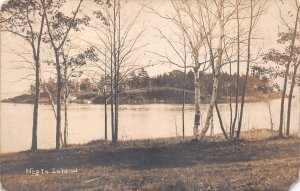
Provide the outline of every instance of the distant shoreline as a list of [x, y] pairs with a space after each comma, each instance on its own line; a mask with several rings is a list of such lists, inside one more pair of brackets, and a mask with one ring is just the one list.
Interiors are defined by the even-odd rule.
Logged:
[[[157, 88], [155, 89], [147, 89], [129, 90], [125, 91], [120, 94], [120, 105], [129, 104], [135, 105], [142, 104], [182, 104], [182, 89], [174, 88]], [[104, 104], [104, 96], [95, 92], [80, 92], [75, 95], [71, 95], [72, 99], [71, 98], [70, 103], [84, 104]], [[245, 102], [255, 102], [266, 101], [269, 99], [277, 99], [281, 97], [281, 92], [271, 92], [269, 95], [256, 92], [252, 95], [247, 95], [245, 98]], [[24, 94], [10, 98], [1, 100], [2, 103], [20, 103], [33, 104], [35, 95]], [[194, 92], [187, 90], [186, 93], [186, 104], [194, 104]], [[49, 99], [46, 93], [41, 93], [40, 100], [40, 104], [50, 104]], [[230, 96], [220, 96], [218, 99], [218, 103], [230, 103]], [[210, 95], [205, 95], [201, 97], [201, 103], [205, 104], [210, 103]], [[235, 103], [235, 96], [232, 96], [232, 102]], [[239, 103], [242, 97], [239, 96]]]
[[[130, 103], [122, 102], [124, 103], [120, 103], [120, 105], [139, 105], [158, 104], [169, 104], [182, 105], [182, 103], [174, 102], [146, 102]], [[13, 101], [13, 98], [7, 98], [9, 99], [4, 99], [0, 101], [0, 103], [23, 104], [33, 104], [33, 101]], [[259, 99], [248, 96], [250, 97], [245, 97], [245, 103], [266, 102], [267, 100], [267, 98], [263, 99]], [[88, 103], [86, 102], [90, 100], [79, 99], [81, 100], [71, 101], [70, 103], [80, 104], [91, 105], [104, 105], [104, 103]], [[229, 105], [230, 101], [227, 99], [220, 99], [222, 100], [217, 100], [218, 103], [223, 104], [228, 103]], [[43, 105], [50, 105], [49, 101], [41, 100], [39, 103]], [[207, 101], [202, 101], [201, 104], [208, 104], [211, 102]], [[280, 97], [279, 97], [273, 97], [269, 100], [280, 99]], [[235, 99], [232, 99], [232, 104], [235, 104]], [[238, 103], [242, 102], [241, 101], [241, 97], [239, 97], [239, 99]], [[194, 104], [192, 103], [184, 103], [188, 105]]]

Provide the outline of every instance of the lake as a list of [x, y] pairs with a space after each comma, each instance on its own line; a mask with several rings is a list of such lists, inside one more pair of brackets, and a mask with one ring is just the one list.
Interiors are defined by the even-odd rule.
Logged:
[[[182, 130], [181, 105], [171, 104], [146, 104], [144, 105], [121, 105], [119, 115], [119, 139], [123, 140], [140, 139], [145, 139], [182, 136]], [[32, 117], [33, 109], [33, 105], [26, 104], [1, 103], [1, 153], [22, 151], [30, 149], [31, 145]], [[71, 144], [82, 144], [87, 143], [93, 140], [104, 139], [104, 105], [80, 104], [71, 104], [69, 108], [69, 137], [68, 142]], [[52, 109], [50, 105], [40, 105], [38, 129], [38, 148], [48, 149], [55, 148], [55, 118]], [[264, 102], [245, 103], [245, 112], [242, 127], [243, 131], [258, 128], [270, 129], [270, 120], [268, 108], [268, 104]], [[299, 99], [293, 99], [291, 122], [291, 133], [297, 133], [299, 129]], [[186, 105], [185, 124], [185, 132], [186, 136], [191, 136], [192, 132], [194, 113], [193, 105]], [[278, 129], [280, 106], [280, 99], [271, 100], [271, 108], [274, 125], [274, 129]], [[219, 104], [219, 106], [223, 120], [228, 131], [230, 115], [229, 104]], [[221, 133], [216, 113], [214, 113], [214, 134]], [[208, 105], [201, 105], [201, 112], [205, 118], [205, 115]], [[108, 130], [109, 139], [111, 138], [110, 127], [109, 125]], [[110, 124], [110, 119], [108, 115], [108, 124]], [[207, 134], [210, 135], [210, 129]], [[203, 122], [206, 119], [202, 118]]]

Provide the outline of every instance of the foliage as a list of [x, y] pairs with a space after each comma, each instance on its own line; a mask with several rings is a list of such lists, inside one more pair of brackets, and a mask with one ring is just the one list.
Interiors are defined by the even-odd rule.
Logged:
[[[281, 49], [283, 48], [277, 49], [273, 48], [271, 49], [266, 53], [262, 54], [262, 58], [264, 62], [262, 64], [258, 64], [252, 67], [252, 74], [262, 79], [266, 79], [270, 81], [272, 81], [272, 79], [283, 78], [285, 77], [285, 69], [286, 65], [290, 59], [291, 53], [291, 48], [292, 48], [290, 43], [292, 39], [293, 32], [290, 30], [287, 32], [282, 32], [278, 33], [278, 37], [277, 42], [280, 46], [281, 45], [286, 47], [282, 50]], [[300, 46], [296, 44], [294, 46], [294, 54], [292, 54], [291, 63], [291, 67], [293, 68], [300, 63]], [[269, 85], [275, 89], [279, 89], [279, 85], [276, 83], [274, 83]], [[290, 80], [293, 76], [293, 72], [291, 70], [289, 73], [289, 78]], [[296, 77], [297, 84], [299, 87], [299, 73]], [[300, 36], [299, 32], [295, 40], [299, 40]]]

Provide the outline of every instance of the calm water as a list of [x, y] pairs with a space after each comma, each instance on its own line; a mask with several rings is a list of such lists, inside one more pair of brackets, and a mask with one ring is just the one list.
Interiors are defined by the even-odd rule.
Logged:
[[[139, 139], [168, 137], [172, 137], [176, 136], [176, 125], [177, 127], [177, 134], [181, 135], [182, 122], [181, 115], [181, 105], [165, 104], [150, 104], [148, 105], [122, 105], [119, 114], [119, 136], [121, 140]], [[33, 105], [27, 104], [21, 104], [1, 103], [1, 153], [21, 151], [30, 149], [31, 143], [32, 115], [33, 109]], [[73, 144], [78, 143], [86, 143], [92, 140], [104, 138], [104, 105], [72, 104], [69, 108], [69, 143]], [[55, 148], [55, 118], [50, 105], [40, 105], [38, 135], [38, 148]], [[270, 128], [268, 105], [262, 101], [255, 103], [247, 103], [245, 106], [245, 117], [243, 121], [243, 130], [255, 128]], [[295, 98], [292, 110], [291, 129], [292, 133], [297, 133], [299, 128], [299, 101]], [[186, 105], [186, 135], [192, 135], [193, 119], [193, 105]], [[271, 100], [271, 107], [275, 129], [278, 128], [280, 105], [280, 100]], [[225, 125], [228, 129], [230, 113], [228, 104], [219, 104], [219, 106]], [[221, 133], [218, 123], [218, 119], [216, 114], [214, 114], [215, 133]], [[208, 105], [201, 105], [201, 112], [205, 112]], [[109, 126], [108, 136], [111, 137]]]

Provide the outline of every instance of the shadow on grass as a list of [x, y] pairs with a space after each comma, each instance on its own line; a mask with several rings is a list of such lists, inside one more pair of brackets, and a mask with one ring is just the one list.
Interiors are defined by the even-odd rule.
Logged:
[[[219, 164], [242, 162], [246, 162], [252, 160], [257, 160], [270, 159], [280, 151], [290, 155], [290, 147], [283, 147], [279, 145], [265, 144], [266, 142], [274, 140], [256, 141], [246, 141], [242, 140], [238, 141], [234, 140], [229, 141], [207, 142], [186, 142], [167, 144], [156, 144], [149, 146], [141, 147], [123, 148], [119, 144], [115, 147], [106, 143], [105, 147], [102, 143], [94, 145], [88, 145], [76, 148], [69, 148], [58, 151], [52, 150], [32, 152], [24, 152], [13, 154], [9, 157], [5, 157], [1, 162], [1, 169], [3, 174], [13, 174], [20, 173], [25, 174], [25, 170], [29, 168], [39, 169], [66, 168], [70, 168], [87, 169], [101, 166], [122, 169], [145, 170], [167, 168], [177, 168], [190, 167], [196, 164], [198, 165]], [[299, 155], [296, 152], [294, 156]]]

